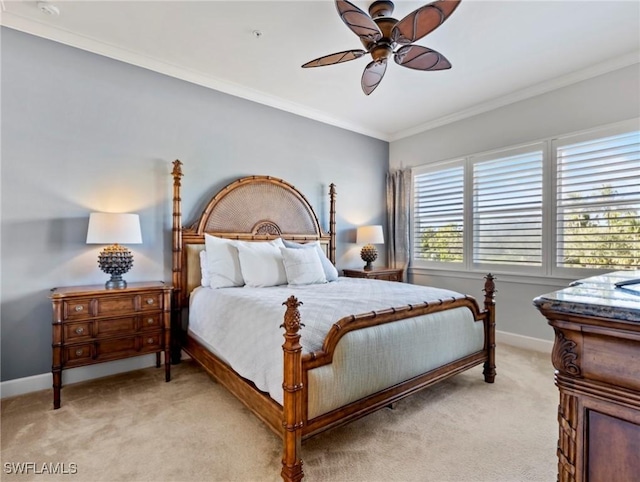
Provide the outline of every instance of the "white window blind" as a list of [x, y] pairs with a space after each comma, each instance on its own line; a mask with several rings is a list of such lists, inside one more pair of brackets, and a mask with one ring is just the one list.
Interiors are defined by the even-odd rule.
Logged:
[[440, 262], [463, 263], [464, 167], [460, 163], [459, 165], [416, 174], [413, 181], [414, 187], [414, 260]]
[[480, 161], [474, 159], [473, 168], [473, 264], [494, 264], [518, 266], [542, 266], [542, 194], [543, 172], [543, 151], [541, 145], [539, 149], [519, 153], [506, 157]]
[[636, 131], [587, 141], [570, 143], [572, 139], [556, 142], [557, 169], [556, 262], [557, 267], [574, 268], [627, 269], [640, 267], [640, 132]]

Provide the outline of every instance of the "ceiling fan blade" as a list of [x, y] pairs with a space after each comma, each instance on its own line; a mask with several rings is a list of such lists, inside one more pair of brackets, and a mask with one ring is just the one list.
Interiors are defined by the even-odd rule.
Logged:
[[394, 57], [395, 62], [399, 65], [416, 70], [429, 71], [443, 70], [451, 68], [450, 62], [440, 53], [431, 49], [417, 45], [409, 45], [402, 47], [395, 52]]
[[391, 34], [392, 40], [399, 44], [404, 45], [409, 44], [423, 37], [435, 29], [445, 21], [453, 12], [457, 7], [461, 0], [437, 0], [414, 11], [398, 22], [393, 29]]
[[369, 15], [348, 1], [344, 0], [336, 0], [336, 7], [342, 20], [348, 27], [351, 30], [362, 39], [370, 43], [374, 43], [382, 38], [382, 34], [376, 24]]
[[308, 62], [302, 65], [302, 68], [307, 68], [325, 66], [345, 62], [359, 58], [366, 54], [366, 51], [362, 50], [348, 50], [324, 56]]
[[373, 61], [368, 64], [363, 73], [361, 81], [361, 85], [364, 92], [367, 95], [371, 94], [376, 88], [381, 81], [385, 73], [387, 65], [387, 59], [385, 58], [378, 61]]

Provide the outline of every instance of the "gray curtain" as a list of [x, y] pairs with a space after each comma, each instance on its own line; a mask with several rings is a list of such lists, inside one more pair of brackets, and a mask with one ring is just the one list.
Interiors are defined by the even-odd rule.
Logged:
[[410, 258], [410, 219], [411, 169], [404, 169], [387, 173], [386, 179], [387, 201], [387, 215], [388, 239], [386, 243], [388, 263], [390, 267], [405, 269], [405, 277]]

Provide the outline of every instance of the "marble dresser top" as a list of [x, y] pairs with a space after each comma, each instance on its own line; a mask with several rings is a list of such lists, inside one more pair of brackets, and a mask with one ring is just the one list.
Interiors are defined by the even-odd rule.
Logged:
[[[595, 316], [617, 320], [636, 322], [640, 323], [640, 270], [633, 271], [619, 271], [575, 281], [567, 288], [540, 296], [534, 299], [534, 304], [540, 309], [550, 310], [590, 316]], [[638, 280], [638, 284], [631, 284], [616, 288], [616, 283], [628, 280]]]

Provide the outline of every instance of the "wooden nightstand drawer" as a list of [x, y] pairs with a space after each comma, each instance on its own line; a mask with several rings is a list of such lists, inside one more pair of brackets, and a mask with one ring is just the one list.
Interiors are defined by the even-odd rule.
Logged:
[[91, 312], [90, 308], [91, 304], [91, 299], [74, 299], [76, 300], [63, 301], [63, 321], [72, 320], [76, 320], [87, 319], [91, 317]]
[[96, 342], [95, 344], [96, 356], [97, 359], [107, 359], [124, 355], [130, 355], [138, 352], [138, 344], [135, 336], [130, 336], [128, 337], [123, 337], [110, 339]]
[[92, 344], [86, 344], [82, 345], [78, 345], [65, 348], [64, 353], [64, 357], [67, 366], [79, 365], [86, 364], [92, 362]]
[[91, 327], [93, 322], [87, 322], [69, 323], [64, 325], [64, 342], [70, 342], [81, 341], [82, 339], [86, 339], [91, 338], [92, 334]]
[[151, 314], [146, 314], [139, 317], [139, 330], [144, 330], [157, 329], [162, 326], [162, 320], [161, 313], [149, 313]]
[[155, 351], [161, 347], [162, 347], [162, 338], [161, 333], [150, 333], [152, 334], [147, 334], [140, 336], [141, 343], [140, 350], [143, 351]]
[[133, 313], [137, 311], [136, 306], [136, 299], [139, 297], [135, 295], [126, 295], [128, 296], [108, 297], [95, 299], [96, 307], [95, 316], [114, 316]]
[[111, 359], [111, 358], [158, 351], [162, 348], [162, 332], [155, 332], [139, 336], [135, 336], [114, 338], [95, 342], [96, 359], [101, 360]]
[[136, 330], [136, 316], [130, 316], [128, 317], [101, 319], [94, 320], [94, 336], [99, 337], [103, 337], [120, 334], [134, 334]]
[[161, 310], [162, 308], [162, 298], [160, 294], [146, 294], [141, 296], [140, 303], [140, 310], [144, 311]]

